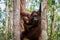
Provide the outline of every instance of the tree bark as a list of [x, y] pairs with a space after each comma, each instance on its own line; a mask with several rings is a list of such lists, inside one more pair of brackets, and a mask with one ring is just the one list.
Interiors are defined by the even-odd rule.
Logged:
[[42, 32], [41, 37], [42, 35], [42, 40], [47, 40], [47, 0], [41, 0], [41, 24]]
[[14, 36], [13, 40], [20, 40], [20, 0], [13, 0], [13, 28]]

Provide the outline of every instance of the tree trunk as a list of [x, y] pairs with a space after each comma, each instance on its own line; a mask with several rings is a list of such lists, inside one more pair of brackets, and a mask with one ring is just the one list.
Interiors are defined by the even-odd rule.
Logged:
[[[8, 40], [11, 40], [13, 37], [13, 18], [12, 20], [13, 16], [13, 12], [12, 14], [13, 9], [12, 11], [13, 7], [12, 6], [9, 6], [10, 4], [11, 5], [12, 1], [11, 0], [7, 0], [9, 1], [8, 4], [8, 11], [9, 11], [8, 16], [9, 14], [8, 19]], [[11, 37], [10, 38], [10, 36], [11, 36]]]
[[7, 1], [6, 5], [7, 3], [6, 8], [6, 27], [5, 32], [6, 30], [5, 34], [6, 32], [5, 36], [6, 34], [6, 40], [8, 40], [8, 12], [9, 14], [8, 7], [8, 0]]
[[47, 40], [47, 0], [41, 0], [41, 24], [42, 32], [41, 37], [42, 35], [42, 40]]
[[52, 9], [51, 18], [52, 16], [51, 21], [50, 32], [50, 40], [54, 40], [52, 38], [53, 31], [52, 33], [53, 30], [54, 24], [54, 6]]
[[20, 40], [20, 0], [13, 0], [13, 28], [14, 36], [13, 40]]

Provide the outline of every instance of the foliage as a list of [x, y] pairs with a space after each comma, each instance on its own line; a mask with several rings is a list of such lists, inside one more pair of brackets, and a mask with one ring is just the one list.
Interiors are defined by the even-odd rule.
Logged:
[[32, 1], [28, 3], [30, 3], [30, 8], [28, 9], [27, 10], [31, 12], [35, 10], [35, 11], [39, 9], [40, 0], [33, 0], [35, 1], [30, 0]]
[[50, 39], [50, 30], [51, 20], [52, 16], [51, 17], [52, 8], [53, 4], [55, 9], [54, 14], [54, 29], [51, 31], [53, 31], [52, 38], [54, 40], [60, 40], [59, 37], [60, 39], [60, 31], [59, 33], [60, 30], [57, 29], [60, 28], [59, 25], [60, 27], [59, 21], [60, 23], [60, 15], [59, 17], [57, 10], [56, 12], [57, 8], [60, 8], [60, 6], [56, 4], [55, 0], [48, 0], [48, 15], [47, 13], [48, 17], [48, 40]]
[[[8, 40], [12, 39], [13, 37], [12, 36], [13, 34], [11, 30], [8, 32], [6, 30], [6, 19], [5, 21], [6, 15], [6, 8], [2, 11], [0, 7], [0, 24], [3, 24], [1, 25], [0, 26], [0, 40], [6, 40], [6, 35], [8, 38]], [[12, 11], [12, 0], [10, 0], [10, 2], [8, 6], [9, 6], [10, 10], [11, 13]], [[6, 5], [6, 1], [8, 0], [4, 0], [5, 5]], [[10, 18], [8, 18], [9, 20], [7, 21], [10, 21]], [[8, 33], [7, 35], [5, 34]]]

